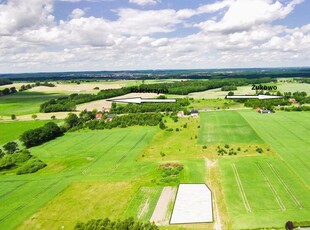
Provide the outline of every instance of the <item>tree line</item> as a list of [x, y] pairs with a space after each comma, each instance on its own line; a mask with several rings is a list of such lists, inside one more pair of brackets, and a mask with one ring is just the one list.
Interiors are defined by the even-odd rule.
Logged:
[[12, 94], [17, 92], [16, 88], [15, 87], [11, 87], [9, 88], [5, 88], [2, 90], [0, 90], [0, 96], [2, 96]]
[[52, 122], [48, 122], [43, 126], [35, 129], [31, 129], [26, 131], [20, 136], [20, 140], [24, 143], [24, 145], [28, 148], [39, 145], [50, 140], [54, 139], [59, 136], [63, 135], [64, 132], [59, 126]]
[[50, 87], [54, 87], [56, 86], [52, 83], [50, 83], [46, 81], [44, 82], [36, 82], [32, 84], [30, 84], [22, 85], [20, 89], [19, 90], [20, 92], [23, 91], [30, 89], [34, 87], [43, 86]]
[[132, 218], [124, 219], [126, 220], [121, 220], [113, 221], [107, 218], [103, 219], [93, 219], [86, 222], [87, 223], [79, 222], [77, 223], [74, 229], [77, 230], [110, 230], [114, 229], [121, 230], [156, 230], [160, 229], [153, 223], [147, 222], [142, 222], [136, 221]]
[[193, 92], [205, 91], [206, 90], [230, 86], [236, 87], [250, 84], [261, 83], [266, 83], [272, 81], [272, 78], [250, 79], [241, 79], [236, 78], [232, 79], [214, 79], [206, 81], [198, 80], [194, 80], [175, 82], [164, 84], [160, 83], [156, 84], [142, 84], [138, 86], [126, 87], [119, 89], [108, 89], [99, 91], [98, 94], [79, 94], [75, 93], [68, 96], [56, 99], [53, 99], [40, 105], [40, 112], [44, 112], [46, 113], [50, 112], [65, 111], [73, 111], [76, 109], [76, 105], [92, 101], [106, 99], [115, 97], [127, 94], [133, 92], [165, 92], [168, 94], [186, 95]]
[[190, 103], [191, 102], [187, 99], [178, 99], [177, 98], [176, 103], [150, 103], [134, 104], [120, 105], [116, 105], [116, 103], [113, 103], [111, 109], [110, 113], [117, 114], [137, 113], [154, 112], [175, 112], [186, 109], [184, 107], [189, 105]]
[[69, 95], [70, 96], [62, 97], [57, 99], [53, 99], [40, 105], [40, 112], [49, 113], [47, 112], [68, 111], [73, 111], [76, 109], [76, 105], [92, 101], [106, 99], [115, 97], [127, 94], [131, 92], [130, 88], [128, 87], [124, 87], [120, 89], [112, 89], [102, 90], [97, 93], [99, 94], [77, 94], [77, 93]]
[[162, 120], [162, 116], [164, 116], [160, 113], [139, 113], [135, 114], [131, 114], [119, 116], [115, 116], [112, 120], [108, 120], [108, 121], [103, 119], [99, 120], [92, 120], [85, 124], [90, 129], [109, 129], [118, 127], [122, 128], [126, 128], [126, 127], [138, 125], [139, 126], [155, 126], [159, 125]]
[[11, 80], [4, 78], [0, 78], [0, 86], [5, 85], [12, 84], [13, 82]]
[[[310, 103], [310, 96], [307, 96], [307, 93], [302, 91], [303, 92], [293, 92], [295, 93], [290, 92], [286, 92], [282, 93], [278, 91], [273, 95], [282, 96], [284, 97], [280, 99], [258, 100], [260, 99], [239, 99], [236, 101], [243, 102], [246, 107], [250, 107], [255, 108], [259, 107], [260, 108], [264, 108], [269, 110], [273, 110], [275, 106], [287, 106], [292, 104], [289, 101], [290, 98], [294, 98], [299, 105], [308, 104]], [[296, 107], [286, 107], [281, 110], [290, 111], [308, 111], [308, 110], [307, 106], [300, 106]], [[270, 95], [270, 92], [259, 91], [255, 94], [259, 95], [261, 94]]]

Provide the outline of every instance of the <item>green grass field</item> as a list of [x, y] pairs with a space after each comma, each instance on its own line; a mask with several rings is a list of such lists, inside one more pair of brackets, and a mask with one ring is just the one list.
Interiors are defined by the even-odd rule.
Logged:
[[264, 142], [261, 139], [242, 116], [238, 112], [232, 111], [223, 111], [219, 112], [213, 112], [201, 113], [201, 127], [199, 133], [199, 137], [198, 142], [201, 144], [216, 144], [220, 143], [224, 144], [243, 143], [260, 143]]
[[284, 162], [277, 158], [273, 157], [254, 157], [252, 158], [222, 159], [220, 162], [224, 191], [227, 202], [229, 214], [234, 229], [241, 229], [283, 227], [287, 220], [302, 221], [308, 220], [310, 207], [310, 200], [309, 191], [287, 166]]
[[0, 116], [11, 116], [12, 114], [19, 115], [38, 113], [40, 108], [40, 104], [54, 98], [58, 98], [64, 95], [58, 94], [51, 94], [35, 92], [30, 92], [24, 91], [26, 92], [20, 92], [13, 94], [5, 96], [1, 96], [0, 99]]
[[22, 133], [30, 129], [33, 129], [44, 125], [47, 121], [33, 120], [35, 121], [20, 121], [4, 122], [0, 122], [0, 146], [10, 141], [17, 140]]
[[[282, 112], [267, 115], [259, 114], [254, 111], [226, 112], [211, 112], [202, 114], [202, 123], [206, 123], [206, 127], [201, 130], [199, 138], [206, 143], [218, 140], [225, 140], [235, 144], [244, 143], [247, 138], [244, 134], [251, 135], [250, 141], [259, 144], [267, 144], [272, 150], [276, 152], [276, 156], [267, 156], [265, 152], [261, 156], [247, 157], [224, 157], [219, 160], [220, 164], [221, 178], [225, 199], [227, 203], [229, 218], [233, 229], [242, 229], [283, 227], [286, 221], [290, 220], [297, 221], [305, 221], [309, 219], [310, 202], [309, 187], [309, 153], [308, 155], [309, 143], [308, 139], [309, 133], [309, 113], [288, 113]], [[230, 138], [232, 134], [235, 134], [235, 139]]]
[[[13, 229], [20, 224], [40, 208], [39, 213], [34, 215], [19, 228], [23, 229], [33, 229], [44, 224], [44, 229], [50, 229], [64, 225], [72, 228], [78, 220], [86, 220], [92, 216], [101, 217], [118, 217], [118, 213], [124, 213], [130, 200], [143, 181], [151, 184], [152, 172], [156, 172], [157, 164], [149, 162], [136, 162], [135, 158], [140, 151], [151, 139], [158, 128], [133, 128], [129, 129], [116, 129], [109, 131], [92, 131], [68, 133], [64, 136], [40, 146], [30, 149], [32, 153], [47, 163], [47, 167], [38, 173], [21, 176], [0, 176], [0, 193], [1, 203], [6, 205], [0, 207], [0, 225], [6, 229]], [[72, 217], [72, 212], [75, 208], [84, 210]], [[109, 195], [107, 188], [111, 187], [111, 193], [119, 194], [119, 198]], [[75, 204], [74, 199], [81, 198], [81, 193], [85, 195], [81, 201]], [[58, 210], [50, 217], [51, 209]], [[110, 203], [111, 208], [105, 207], [106, 202]], [[86, 211], [88, 206], [92, 206], [93, 210]], [[123, 205], [116, 205], [123, 200]], [[138, 180], [139, 183], [129, 182]], [[22, 215], [15, 216], [22, 211]], [[117, 182], [115, 185], [110, 182]], [[41, 207], [46, 204], [43, 209]]]
[[286, 163], [293, 172], [295, 172], [299, 179], [309, 188], [310, 184], [310, 157], [309, 153], [310, 139], [309, 141], [310, 133], [310, 113], [296, 112], [278, 112], [269, 116], [261, 116], [262, 114], [247, 112], [240, 112], [240, 113], [262, 139], [272, 147]]
[[[74, 132], [68, 132], [63, 136], [39, 146], [30, 149], [31, 153], [47, 163], [47, 167], [35, 173], [17, 176], [12, 174], [0, 175], [0, 229], [18, 229], [22, 230], [45, 229], [72, 229], [77, 222], [97, 218], [123, 219], [131, 216], [142, 221], [149, 221], [163, 187], [170, 185], [157, 183], [162, 176], [159, 165], [164, 163], [173, 162], [182, 164], [184, 168], [178, 176], [180, 183], [211, 183], [207, 179], [207, 174], [216, 175], [219, 185], [214, 191], [218, 192], [217, 197], [221, 197], [219, 203], [228, 209], [222, 219], [223, 229], [243, 229], [282, 228], [287, 220], [298, 221], [309, 220], [310, 204], [309, 188], [310, 182], [309, 157], [310, 113], [302, 112], [278, 112], [274, 114], [260, 114], [254, 111], [243, 111], [225, 111], [201, 112], [199, 118], [180, 118], [178, 122], [173, 122], [171, 118], [165, 117], [166, 125], [174, 130], [170, 132], [154, 127], [145, 127], [117, 128], [110, 130], [82, 130]], [[0, 98], [0, 116], [11, 115], [12, 110], [16, 114], [31, 114], [36, 112], [40, 103], [60, 95], [24, 92]], [[43, 125], [46, 121], [0, 122], [0, 145], [18, 138], [20, 134], [26, 130]], [[240, 146], [242, 150], [235, 156], [217, 156], [216, 145], [223, 146], [228, 144], [235, 149]], [[216, 107], [216, 101], [223, 105], [224, 99], [195, 100], [193, 106], [204, 108], [207, 106]], [[197, 225], [167, 226], [168, 229], [209, 229], [212, 224], [206, 225]], [[255, 151], [256, 146], [263, 147], [264, 152], [260, 154]], [[210, 168], [205, 166], [207, 161], [203, 158], [208, 158]], [[127, 84], [138, 84], [134, 81]], [[211, 189], [215, 184], [213, 179]]]

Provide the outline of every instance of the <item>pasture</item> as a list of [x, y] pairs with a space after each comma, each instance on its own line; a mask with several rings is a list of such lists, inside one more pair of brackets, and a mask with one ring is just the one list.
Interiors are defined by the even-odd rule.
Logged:
[[34, 120], [32, 121], [20, 121], [4, 122], [0, 122], [0, 146], [3, 144], [8, 143], [6, 142], [17, 140], [22, 133], [30, 129], [38, 128], [39, 127], [44, 125], [47, 121]]
[[[136, 128], [107, 130], [101, 131], [85, 131], [69, 133], [57, 139], [40, 146], [32, 148], [29, 150], [49, 165], [36, 174], [31, 174], [20, 176], [0, 176], [0, 193], [1, 203], [6, 205], [0, 207], [0, 225], [8, 229], [13, 229], [21, 224], [20, 229], [34, 229], [41, 225], [46, 229], [52, 229], [56, 226], [69, 226], [69, 229], [73, 227], [77, 220], [86, 220], [93, 217], [102, 218], [106, 217], [117, 218], [121, 212], [125, 215], [127, 206], [134, 197], [140, 186], [150, 183], [157, 168], [157, 164], [149, 162], [136, 162], [135, 159], [137, 155], [148, 143], [158, 128]], [[146, 216], [151, 215], [147, 212]]]
[[[201, 114], [201, 123], [206, 125], [200, 132], [199, 140], [201, 140], [211, 144], [217, 140], [226, 140], [238, 145], [244, 143], [247, 139], [243, 134], [249, 135], [249, 130], [251, 130], [251, 137], [250, 142], [255, 141], [255, 144], [270, 146], [271, 150], [276, 154], [268, 155], [264, 152], [258, 155], [250, 157], [223, 157], [218, 160], [220, 164], [221, 185], [227, 205], [229, 219], [229, 223], [233, 229], [241, 229], [283, 227], [285, 222], [289, 220], [300, 221], [308, 220], [310, 207], [309, 182], [309, 153], [308, 155], [309, 143], [308, 139], [310, 123], [309, 124], [310, 113], [293, 113], [279, 112], [267, 115], [257, 113], [254, 111], [246, 111], [230, 112], [226, 111], [224, 112], [211, 112]], [[230, 138], [232, 134], [236, 135], [234, 139]], [[239, 127], [242, 132], [238, 131]]]
[[208, 112], [200, 114], [201, 123], [201, 127], [199, 133], [198, 143], [203, 144], [218, 144], [249, 143], [264, 143], [261, 139], [247, 122], [238, 112], [232, 111], [221, 111], [219, 112]]
[[220, 170], [222, 175], [223, 187], [230, 220], [234, 229], [268, 228], [284, 226], [285, 222], [289, 220], [300, 221], [308, 220], [310, 207], [310, 198], [308, 189], [287, 166], [286, 163], [275, 157], [245, 157], [247, 158], [225, 159], [220, 160]]
[[282, 112], [280, 111], [273, 114], [265, 116], [261, 114], [243, 111], [239, 112], [242, 116], [251, 126], [260, 137], [277, 152], [281, 159], [283, 159], [290, 169], [292, 171], [296, 174], [297, 178], [303, 182], [309, 189], [310, 183], [310, 157], [309, 153], [310, 139], [309, 141], [310, 133], [310, 113], [304, 112]]
[[56, 98], [64, 96], [63, 94], [45, 93], [39, 92], [32, 92], [27, 91], [23, 92], [19, 92], [14, 94], [3, 96], [0, 97], [0, 116], [11, 116], [12, 114], [19, 115], [30, 114], [38, 113], [40, 108], [40, 104], [54, 98]]

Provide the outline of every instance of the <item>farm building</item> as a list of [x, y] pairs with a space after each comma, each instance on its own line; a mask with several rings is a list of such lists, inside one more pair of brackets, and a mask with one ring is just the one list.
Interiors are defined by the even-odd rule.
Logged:
[[198, 110], [191, 110], [190, 115], [194, 117], [198, 117], [199, 115], [199, 114]]
[[101, 113], [97, 113], [99, 114], [96, 114], [96, 119], [101, 119], [102, 118], [102, 114]]
[[294, 98], [290, 98], [289, 101], [291, 103], [296, 103], [296, 99]]
[[262, 108], [256, 108], [256, 110], [258, 113], [265, 114], [269, 114], [274, 113], [270, 110], [264, 109], [265, 108], [261, 109]]
[[107, 122], [108, 121], [112, 121], [113, 119], [116, 115], [114, 114], [109, 114], [106, 119], [105, 121]]
[[181, 118], [179, 117], [184, 117], [184, 111], [179, 111], [177, 114], [178, 117]]

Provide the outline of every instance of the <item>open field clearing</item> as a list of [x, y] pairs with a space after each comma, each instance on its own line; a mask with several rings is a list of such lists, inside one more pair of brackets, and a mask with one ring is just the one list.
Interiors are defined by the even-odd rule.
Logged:
[[117, 219], [122, 217], [131, 198], [135, 192], [135, 186], [131, 183], [123, 182], [113, 183], [91, 182], [87, 182], [77, 183], [73, 183], [54, 199], [49, 202], [42, 208], [28, 219], [22, 223], [18, 229], [22, 230], [43, 229], [61, 229], [63, 225], [65, 229], [73, 229], [75, 225], [78, 221], [86, 221], [92, 219], [98, 219], [108, 217], [113, 219]]
[[[90, 111], [94, 109], [98, 109], [96, 110], [101, 111], [104, 109], [110, 109], [112, 104], [112, 102], [105, 100], [96, 100], [98, 101], [94, 101], [78, 105], [77, 106], [77, 110], [80, 111], [87, 109], [86, 110]], [[129, 98], [135, 97], [150, 98], [155, 98], [162, 94], [150, 93], [130, 93], [128, 94], [117, 97], [112, 98], [114, 99]]]
[[[200, 113], [201, 127], [198, 139], [199, 143], [209, 145], [207, 150], [209, 161], [207, 168], [207, 173], [213, 191], [217, 191], [216, 196], [222, 197], [221, 190], [224, 194], [225, 203], [217, 199], [216, 206], [225, 214], [215, 218], [216, 220], [220, 218], [224, 228], [241, 229], [282, 227], [287, 220], [304, 221], [309, 219], [310, 202], [309, 183], [309, 142], [308, 138], [310, 123], [310, 113], [293, 113], [279, 112], [267, 115], [261, 114], [253, 111], [229, 111]], [[220, 174], [216, 174], [216, 167], [211, 166], [216, 162], [216, 156], [210, 154], [216, 142], [227, 143], [235, 149], [239, 146], [249, 149], [249, 153], [235, 156], [224, 156], [219, 158]], [[258, 145], [264, 149], [263, 154], [251, 153], [250, 147]], [[220, 177], [220, 183], [213, 177]], [[225, 207], [227, 206], [227, 217]]]
[[[299, 92], [303, 91], [307, 93], [309, 96], [310, 92], [310, 85], [305, 83], [279, 83], [273, 84], [275, 83], [269, 84], [262, 84], [264, 85], [277, 86], [277, 90], [283, 93], [286, 92], [294, 92], [299, 91]], [[228, 93], [228, 91], [221, 91], [221, 87], [216, 89], [207, 90], [205, 91], [192, 93], [188, 94], [188, 98], [189, 97], [197, 99], [203, 99], [201, 98], [210, 99], [225, 98], [225, 97]], [[252, 90], [252, 85], [247, 85], [249, 86], [239, 86], [234, 92], [235, 95], [242, 95], [251, 94], [255, 93], [255, 90]], [[258, 85], [260, 84], [255, 84]]]
[[299, 92], [303, 91], [310, 95], [310, 84], [302, 83], [277, 83], [278, 90], [281, 92], [295, 92], [299, 91]]
[[290, 170], [294, 171], [307, 187], [310, 188], [310, 157], [309, 153], [310, 139], [309, 141], [310, 133], [310, 113], [296, 112], [277, 112], [277, 113], [265, 116], [262, 114], [244, 111], [240, 113], [254, 129], [262, 139], [274, 149], [286, 163], [290, 168]]
[[24, 82], [13, 82], [13, 84], [3, 85], [0, 86], [0, 90], [2, 90], [6, 88], [9, 88], [14, 87], [18, 90], [20, 89], [22, 85], [26, 85], [30, 83]]
[[227, 201], [229, 216], [234, 229], [268, 228], [283, 226], [287, 220], [294, 220], [303, 221], [308, 220], [310, 207], [310, 198], [308, 189], [294, 174], [286, 165], [284, 162], [274, 157], [250, 157], [252, 158], [220, 159], [220, 165], [225, 196]]
[[12, 114], [19, 115], [38, 113], [40, 108], [40, 104], [54, 98], [58, 98], [63, 96], [65, 95], [57, 94], [50, 93], [52, 94], [50, 94], [38, 92], [30, 92], [27, 91], [23, 92], [19, 92], [14, 94], [3, 96], [0, 97], [0, 116], [11, 116]]
[[42, 121], [37, 120], [33, 121], [25, 121], [21, 122], [17, 121], [9, 122], [0, 122], [0, 146], [10, 141], [17, 140], [22, 133], [30, 129], [38, 128], [39, 127], [44, 125], [47, 121]]
[[[106, 82], [100, 81], [101, 82], [96, 82], [86, 83], [82, 82], [81, 84], [77, 84], [71, 83], [72, 84], [66, 83], [59, 83], [61, 84], [54, 83], [56, 87], [50, 87], [42, 86], [34, 87], [28, 91], [38, 92], [57, 93], [65, 93], [69, 94], [76, 93], [96, 93], [100, 90], [111, 89], [116, 89], [125, 86], [125, 84], [107, 84]], [[100, 88], [96, 90], [93, 89], [96, 87]]]
[[[187, 117], [189, 118], [180, 118], [177, 123], [173, 122], [170, 118], [165, 118], [167, 122], [166, 124], [169, 128], [173, 128], [174, 131], [170, 132], [164, 130], [160, 130], [156, 133], [149, 146], [142, 151], [139, 155], [138, 159], [144, 161], [180, 161], [184, 160], [202, 158], [205, 154], [205, 152], [200, 145], [197, 144], [197, 133], [199, 129], [198, 126], [200, 125], [199, 118]], [[183, 128], [185, 124], [187, 124], [187, 128]], [[179, 131], [175, 131], [178, 127]], [[161, 153], [165, 154], [163, 157]]]
[[[35, 113], [31, 114], [21, 115], [16, 116], [16, 120], [14, 121], [11, 118], [11, 116], [1, 116], [1, 117], [0, 121], [7, 122], [24, 121], [45, 120], [49, 120], [53, 119], [50, 117], [55, 116], [54, 122], [56, 122], [60, 119], [61, 120], [65, 119], [68, 115], [68, 113], [74, 113], [78, 115], [81, 112], [52, 112], [50, 113]], [[33, 120], [32, 115], [36, 115], [37, 117], [34, 119]]]
[[0, 181], [0, 197], [1, 201], [0, 212], [0, 223], [1, 229], [13, 229], [20, 224], [23, 220], [27, 218], [38, 209], [50, 200], [52, 199], [65, 188], [68, 184], [67, 180], [64, 178], [61, 180], [56, 179], [44, 180], [27, 180], [7, 181]]
[[233, 100], [227, 100], [222, 98], [220, 99], [206, 99], [202, 98], [204, 99], [196, 99], [190, 103], [189, 109], [195, 109], [212, 110], [227, 109], [244, 108], [244, 105]]
[[[203, 144], [216, 144], [220, 143], [224, 144], [239, 143], [264, 143], [261, 139], [251, 127], [247, 122], [238, 112], [234, 111], [226, 111], [222, 112], [210, 112], [200, 113], [201, 127], [199, 132], [199, 136], [198, 143]], [[255, 113], [252, 110], [251, 113]]]
[[133, 217], [139, 220], [144, 221], [148, 221], [150, 220], [162, 190], [162, 187], [158, 187], [156, 186], [154, 187], [140, 187], [138, 191], [137, 191], [127, 207], [124, 216], [127, 217]]
[[[0, 207], [0, 225], [8, 229], [13, 229], [25, 220], [19, 229], [43, 229], [54, 229], [63, 226], [73, 227], [77, 220], [87, 220], [94, 217], [101, 218], [109, 217], [116, 218], [127, 215], [128, 207], [135, 204], [131, 202], [134, 198], [141, 185], [129, 181], [138, 181], [144, 185], [149, 183], [153, 186], [150, 181], [154, 177], [157, 167], [156, 163], [135, 161], [136, 156], [148, 143], [158, 128], [138, 128], [119, 129], [96, 131], [85, 131], [70, 133], [40, 146], [29, 149], [33, 153], [49, 165], [36, 174], [30, 174], [22, 176], [7, 175], [0, 178], [0, 198], [6, 205]], [[155, 197], [158, 192], [157, 188], [150, 192], [149, 207], [144, 209], [148, 211], [141, 210], [141, 219], [149, 218], [156, 202], [151, 195]], [[141, 200], [138, 209], [143, 208]], [[19, 211], [23, 213], [16, 216]], [[70, 184], [72, 185], [65, 189]]]
[[[207, 90], [205, 91], [192, 93], [188, 94], [188, 98], [189, 97], [197, 99], [203, 99], [201, 98], [210, 99], [225, 98], [225, 97], [228, 93], [228, 91], [221, 91], [221, 88], [217, 88], [215, 89]], [[248, 86], [243, 86], [237, 87], [237, 90], [233, 92], [236, 94], [249, 94], [254, 92], [251, 90], [252, 86], [250, 85]]]
[[[108, 131], [92, 131], [67, 133], [62, 137], [37, 147], [32, 148], [31, 152], [48, 164], [51, 163], [54, 165], [62, 166], [63, 171], [74, 171], [86, 176], [106, 176], [105, 180], [122, 180], [125, 178], [136, 178], [147, 173], [150, 168], [150, 164], [134, 161], [137, 155], [146, 145], [155, 133], [156, 128], [144, 128], [139, 127], [128, 129], [115, 129]], [[39, 172], [43, 173], [54, 169], [47, 167]]]

